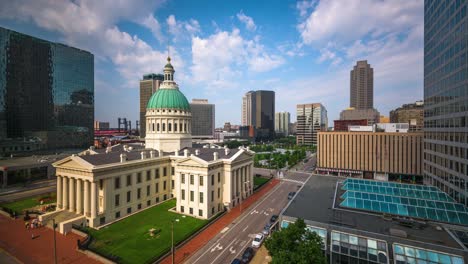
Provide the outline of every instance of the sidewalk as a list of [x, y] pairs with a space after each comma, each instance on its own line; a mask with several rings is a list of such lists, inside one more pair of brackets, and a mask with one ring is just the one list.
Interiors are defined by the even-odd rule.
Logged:
[[[279, 180], [273, 179], [258, 191], [244, 201], [242, 203], [242, 212], [240, 210], [240, 205], [234, 208], [223, 216], [210, 225], [210, 226], [195, 237], [189, 241], [183, 246], [176, 250], [175, 259], [174, 263], [182, 263], [190, 257], [194, 253], [201, 248], [212, 239], [234, 220], [241, 215], [241, 213], [248, 210], [248, 208], [258, 200], [260, 199], [280, 182]], [[170, 255], [160, 262], [163, 264], [171, 264], [171, 257]]]
[[[29, 230], [25, 229], [24, 221], [20, 219], [13, 220], [0, 214], [0, 247], [23, 263], [54, 263], [53, 238], [53, 231], [45, 227]], [[71, 232], [65, 236], [56, 232], [57, 258], [57, 263], [88, 263], [93, 264], [99, 262], [76, 250], [77, 244], [77, 240], [83, 238]], [[32, 233], [37, 238], [31, 239]]]

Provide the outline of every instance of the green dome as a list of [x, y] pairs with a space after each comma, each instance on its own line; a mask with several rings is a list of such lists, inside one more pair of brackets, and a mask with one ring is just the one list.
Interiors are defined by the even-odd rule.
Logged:
[[159, 89], [156, 93], [152, 95], [147, 105], [147, 109], [160, 109], [167, 108], [171, 109], [190, 110], [190, 105], [184, 94], [177, 89]]

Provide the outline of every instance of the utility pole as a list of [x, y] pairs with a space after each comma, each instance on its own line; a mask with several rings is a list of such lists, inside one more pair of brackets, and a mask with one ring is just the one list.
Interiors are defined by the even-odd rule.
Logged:
[[57, 264], [57, 259], [56, 244], [56, 234], [55, 227], [56, 229], [55, 219], [52, 219], [53, 227], [53, 231], [54, 247], [54, 263]]

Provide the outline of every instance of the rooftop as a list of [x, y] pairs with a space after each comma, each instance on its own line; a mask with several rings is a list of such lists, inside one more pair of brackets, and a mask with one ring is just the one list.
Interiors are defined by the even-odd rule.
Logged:
[[[123, 145], [117, 145], [113, 146], [110, 152], [106, 153], [106, 149], [99, 149], [99, 152], [97, 154], [85, 155], [80, 156], [82, 159], [95, 166], [98, 166], [116, 163], [120, 163], [120, 154], [125, 153], [127, 161], [141, 160], [141, 152], [145, 152], [146, 158], [150, 158], [150, 151], [154, 151], [154, 157], [159, 157], [159, 151], [151, 149], [146, 149], [142, 144], [133, 144], [126, 147]], [[224, 148], [186, 148], [179, 151], [178, 154], [179, 158], [184, 156], [184, 150], [187, 149], [189, 155], [193, 154], [195, 156], [199, 158], [208, 162], [213, 161], [214, 157], [214, 152], [218, 152], [218, 159], [229, 159], [235, 155], [240, 149], [229, 149], [227, 156]], [[163, 156], [175, 155], [175, 152], [164, 152]], [[196, 150], [200, 151], [196, 156]], [[138, 147], [133, 148], [134, 145]]]
[[[442, 224], [430, 222], [426, 224], [419, 222], [411, 227], [407, 225], [395, 218], [384, 217], [383, 214], [366, 212], [339, 207], [340, 200], [340, 196], [338, 184], [346, 179], [341, 177], [319, 176], [313, 175], [288, 206], [282, 214], [287, 217], [301, 218], [314, 223], [317, 227], [328, 228], [357, 233], [386, 240], [392, 242], [397, 241], [412, 246], [417, 246], [434, 250], [438, 250], [458, 255], [463, 254], [466, 259], [468, 256], [467, 250], [463, 252], [464, 248], [445, 230], [440, 228]], [[391, 234], [391, 230], [405, 231], [407, 237], [401, 237]], [[467, 228], [458, 226], [457, 230], [463, 230]], [[318, 203], [314, 203], [310, 201], [321, 201]]]

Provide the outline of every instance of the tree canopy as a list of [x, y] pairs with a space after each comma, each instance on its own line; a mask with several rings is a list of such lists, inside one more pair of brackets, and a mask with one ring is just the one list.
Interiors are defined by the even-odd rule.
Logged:
[[322, 250], [322, 240], [316, 233], [309, 230], [302, 219], [298, 219], [295, 223], [291, 224], [286, 228], [284, 228], [279, 231], [275, 232], [265, 241], [265, 245], [268, 250], [274, 264], [326, 264], [326, 258]]

